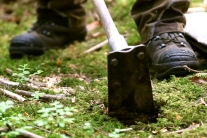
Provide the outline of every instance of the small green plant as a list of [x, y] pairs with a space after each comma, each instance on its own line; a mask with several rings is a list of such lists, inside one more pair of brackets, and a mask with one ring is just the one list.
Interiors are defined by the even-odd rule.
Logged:
[[94, 133], [94, 130], [91, 124], [92, 123], [86, 122], [83, 127], [83, 129], [89, 133]]
[[53, 103], [49, 103], [51, 104], [49, 105], [53, 107], [47, 108], [44, 107], [37, 112], [41, 114], [40, 117], [42, 118], [36, 121], [35, 120], [35, 124], [40, 127], [45, 127], [47, 129], [54, 127], [54, 126], [59, 127], [64, 127], [68, 124], [74, 123], [73, 122], [74, 120], [75, 119], [70, 117], [77, 111], [75, 108], [71, 107], [72, 108], [67, 107], [63, 107], [65, 106], [60, 103], [61, 102], [56, 101]]
[[9, 101], [4, 102], [0, 102], [0, 126], [6, 127], [10, 127], [14, 129], [14, 130], [10, 130], [9, 132], [4, 132], [0, 133], [0, 136], [5, 136], [10, 137], [19, 135], [20, 131], [31, 128], [32, 127], [24, 126], [23, 126], [20, 128], [15, 129], [18, 126], [24, 124], [24, 121], [27, 119], [21, 114], [20, 114], [8, 116], [6, 111], [14, 106], [14, 103], [13, 102], [8, 100]]
[[18, 65], [21, 67], [17, 68], [18, 72], [12, 74], [13, 77], [14, 75], [14, 80], [20, 83], [21, 84], [25, 83], [26, 82], [30, 80], [28, 79], [32, 76], [40, 74], [44, 71], [40, 70], [35, 71], [37, 72], [31, 73], [29, 72], [30, 68], [28, 68], [28, 64], [23, 64], [25, 65]]
[[[7, 110], [14, 107], [14, 103], [11, 101], [7, 101], [5, 102], [0, 102], [0, 127], [9, 127], [14, 128], [8, 132], [0, 133], [0, 136], [14, 137], [20, 134], [24, 130], [33, 128], [33, 124], [34, 125], [48, 129], [55, 127], [59, 127], [63, 128], [67, 126], [69, 124], [73, 123], [74, 119], [74, 118], [70, 117], [77, 111], [75, 108], [71, 107], [72, 108], [66, 107], [60, 103], [61, 102], [55, 101], [56, 102], [50, 104], [51, 107], [45, 108], [44, 107], [36, 112], [40, 113], [40, 117], [41, 119], [35, 121], [29, 122], [31, 123], [30, 125], [32, 126], [27, 126], [24, 121], [28, 119], [22, 114], [11, 114], [7, 113]], [[62, 135], [60, 136], [62, 137], [66, 137], [68, 136]], [[86, 128], [89, 129], [89, 127]]]
[[0, 105], [0, 118], [2, 117], [2, 113], [3, 115], [6, 111], [8, 109], [14, 106], [12, 105], [15, 104], [11, 101], [7, 101], [5, 102], [1, 102]]
[[35, 101], [38, 101], [40, 97], [41, 97], [46, 93], [40, 93], [39, 91], [35, 91], [31, 96], [33, 97], [29, 99]]

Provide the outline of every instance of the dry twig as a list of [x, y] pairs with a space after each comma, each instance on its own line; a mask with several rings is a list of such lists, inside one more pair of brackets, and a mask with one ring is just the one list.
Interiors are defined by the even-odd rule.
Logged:
[[13, 73], [13, 71], [11, 69], [7, 68], [5, 70], [6, 74], [10, 75], [10, 77]]
[[30, 80], [27, 82], [29, 82], [34, 85], [40, 87], [47, 87], [47, 84], [45, 83], [38, 82]]
[[108, 40], [106, 40], [92, 47], [84, 52], [84, 54], [92, 52], [100, 48], [108, 43]]
[[28, 138], [45, 138], [43, 137], [38, 135], [25, 130], [20, 130], [20, 135], [25, 137]]
[[8, 130], [7, 128], [0, 128], [0, 133], [5, 132], [9, 131]]
[[5, 86], [19, 86], [19, 83], [18, 82], [14, 82], [1, 78], [0, 79], [0, 85]]
[[[38, 135], [25, 130], [19, 130], [20, 134], [20, 136], [22, 136], [28, 138], [45, 138], [43, 137]], [[12, 129], [12, 130], [8, 128], [0, 128], [0, 133], [5, 132], [13, 131], [16, 129]]]
[[119, 132], [125, 132], [133, 130], [133, 128], [127, 128], [123, 129], [119, 129]]
[[187, 128], [183, 129], [171, 132], [167, 133], [164, 134], [173, 134], [178, 133], [178, 134], [188, 131], [192, 130], [200, 126], [198, 125], [191, 125]]
[[[40, 99], [49, 100], [54, 100], [67, 99], [65, 96], [67, 95], [63, 94], [59, 94], [53, 95], [49, 94], [45, 94], [41, 96], [40, 95]], [[33, 92], [26, 91], [22, 90], [16, 90], [15, 92], [19, 94], [24, 96], [31, 97], [33, 93]]]
[[19, 95], [7, 90], [3, 89], [0, 88], [0, 91], [5, 95], [9, 97], [19, 101], [22, 102], [26, 100], [26, 99]]
[[200, 73], [200, 71], [189, 68], [187, 65], [184, 65], [183, 67], [184, 69], [189, 71], [190, 72], [196, 73]]

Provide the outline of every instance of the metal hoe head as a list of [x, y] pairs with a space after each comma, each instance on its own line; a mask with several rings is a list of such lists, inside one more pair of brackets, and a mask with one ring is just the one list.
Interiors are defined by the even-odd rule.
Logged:
[[120, 119], [126, 119], [131, 118], [131, 114], [154, 114], [155, 112], [153, 101], [152, 89], [151, 84], [148, 65], [147, 55], [146, 50], [144, 45], [134, 46], [132, 47], [128, 46], [123, 36], [119, 34], [117, 29], [105, 4], [104, 0], [93, 0], [94, 5], [98, 14], [109, 41], [109, 48], [111, 51], [108, 55], [108, 103], [109, 115], [116, 117]]

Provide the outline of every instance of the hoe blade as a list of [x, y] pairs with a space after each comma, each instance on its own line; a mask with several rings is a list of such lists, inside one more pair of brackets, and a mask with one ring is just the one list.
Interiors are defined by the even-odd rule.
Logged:
[[149, 72], [147, 54], [144, 45], [140, 45], [132, 48], [127, 48], [123, 50], [110, 52], [108, 56], [108, 105], [109, 115], [115, 116], [119, 118], [127, 117], [130, 114], [155, 114], [155, 107], [154, 109], [152, 90]]

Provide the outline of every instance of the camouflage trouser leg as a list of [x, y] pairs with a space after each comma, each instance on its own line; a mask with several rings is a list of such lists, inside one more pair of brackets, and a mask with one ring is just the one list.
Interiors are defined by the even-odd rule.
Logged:
[[138, 31], [141, 37], [141, 42], [144, 43], [146, 42], [154, 36], [165, 32], [183, 32], [183, 29], [186, 23], [186, 20], [183, 14], [184, 13], [186, 12], [189, 6], [190, 2], [189, 0], [137, 0], [132, 8], [131, 12], [132, 16], [135, 21], [138, 28]]
[[57, 16], [61, 16], [64, 18], [68, 18], [68, 23], [70, 27], [80, 27], [85, 25], [85, 23], [86, 13], [84, 7], [84, 2], [85, 4], [87, 0], [38, 0], [36, 5], [37, 9], [37, 13], [41, 15], [44, 15], [48, 17], [50, 16], [53, 17]]

